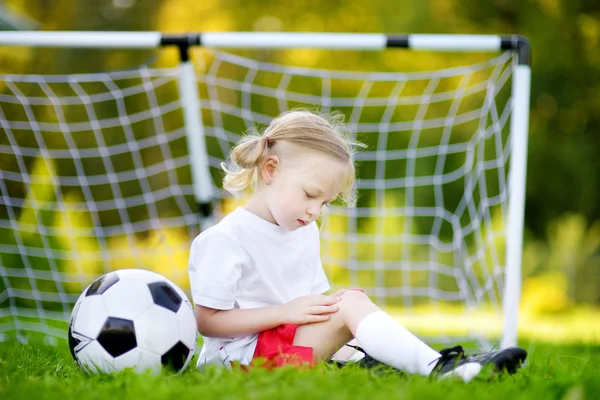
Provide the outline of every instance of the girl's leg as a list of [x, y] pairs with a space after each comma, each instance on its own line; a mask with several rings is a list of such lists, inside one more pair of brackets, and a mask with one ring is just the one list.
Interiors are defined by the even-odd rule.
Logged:
[[356, 291], [349, 291], [342, 295], [339, 311], [333, 314], [327, 322], [298, 326], [293, 345], [313, 347], [316, 361], [328, 360], [342, 346], [355, 336], [367, 353], [379, 361], [409, 373], [417, 373], [428, 376], [435, 364], [435, 360], [440, 357], [439, 353], [432, 349], [381, 310], [363, 293]]

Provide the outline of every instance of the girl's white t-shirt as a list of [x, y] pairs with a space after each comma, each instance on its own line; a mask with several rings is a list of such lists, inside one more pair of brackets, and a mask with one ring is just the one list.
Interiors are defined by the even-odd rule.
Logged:
[[[294, 231], [288, 231], [259, 217], [240, 207], [225, 217], [217, 224], [198, 235], [192, 243], [188, 267], [193, 301], [197, 305], [220, 310], [247, 309], [284, 304], [298, 297], [313, 294], [321, 294], [329, 290], [330, 286], [321, 264], [319, 230], [315, 222]], [[255, 351], [258, 333], [240, 337], [205, 337], [198, 362], [198, 367], [209, 364], [221, 364], [229, 367], [232, 360], [245, 365], [249, 364]]]

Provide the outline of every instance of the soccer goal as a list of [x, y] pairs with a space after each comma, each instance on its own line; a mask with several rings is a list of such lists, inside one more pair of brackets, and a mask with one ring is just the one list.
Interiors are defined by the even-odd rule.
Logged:
[[[381, 306], [408, 316], [447, 312], [486, 313], [498, 321], [502, 348], [516, 344], [520, 288], [530, 84], [530, 48], [522, 36], [269, 33], [210, 33], [170, 36], [154, 32], [0, 32], [0, 46], [133, 49], [178, 46], [181, 62], [172, 68], [156, 68], [146, 65], [127, 70], [63, 75], [2, 74], [0, 85], [0, 337], [16, 333], [22, 340], [35, 331], [51, 339], [64, 337], [72, 305], [86, 285], [99, 275], [120, 268], [147, 268], [163, 274], [187, 290], [187, 255], [192, 238], [231, 209], [232, 202], [221, 188], [219, 166], [242, 133], [253, 126], [264, 126], [282, 111], [302, 107], [325, 112], [337, 110], [344, 114], [352, 136], [368, 146], [358, 154], [358, 204], [351, 208], [333, 203], [321, 222], [323, 263], [334, 287], [360, 286]], [[373, 51], [488, 52], [489, 57], [468, 65], [417, 69], [402, 72], [402, 67], [360, 71], [292, 65], [272, 60], [274, 54], [302, 48], [355, 52]], [[474, 339], [491, 339], [478, 332], [460, 332]], [[438, 329], [454, 324], [440, 320]], [[439, 331], [440, 338], [454, 333]], [[225, 49], [245, 50], [243, 55]]]

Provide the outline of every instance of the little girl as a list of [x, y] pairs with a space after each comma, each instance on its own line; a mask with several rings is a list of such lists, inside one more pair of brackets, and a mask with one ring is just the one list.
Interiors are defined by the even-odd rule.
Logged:
[[492, 362], [496, 369], [514, 372], [527, 356], [525, 350], [514, 348], [466, 357], [460, 346], [436, 352], [375, 305], [362, 290], [350, 289], [324, 295], [330, 288], [320, 260], [319, 230], [315, 221], [329, 203], [340, 197], [346, 203], [352, 205], [354, 200], [353, 186], [355, 174], [353, 159], [353, 143], [347, 140], [340, 120], [325, 118], [307, 111], [285, 112], [272, 121], [263, 134], [253, 133], [243, 138], [230, 153], [232, 166], [225, 166], [224, 188], [235, 194], [250, 188], [253, 192], [248, 202], [225, 217], [216, 225], [201, 233], [192, 243], [189, 262], [189, 274], [198, 328], [205, 341], [197, 364], [248, 365], [257, 359], [265, 360], [268, 367], [288, 365], [312, 365], [316, 362], [328, 360], [345, 344], [354, 338], [372, 359], [412, 374], [431, 375], [457, 375], [467, 382], [480, 372], [482, 365]]

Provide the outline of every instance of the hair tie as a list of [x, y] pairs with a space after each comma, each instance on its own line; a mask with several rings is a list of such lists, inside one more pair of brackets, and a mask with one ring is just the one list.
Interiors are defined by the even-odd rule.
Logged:
[[266, 140], [268, 146], [271, 146], [273, 142], [271, 138], [267, 135], [264, 136]]

